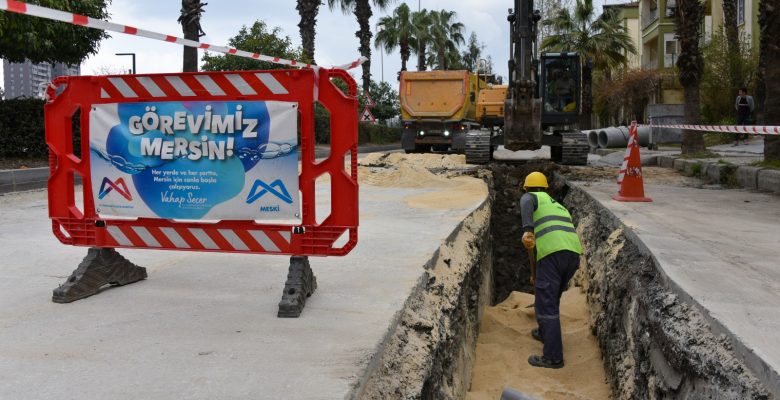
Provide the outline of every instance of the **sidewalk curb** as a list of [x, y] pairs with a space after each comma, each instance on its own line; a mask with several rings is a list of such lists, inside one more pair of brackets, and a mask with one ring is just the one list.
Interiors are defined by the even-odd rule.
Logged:
[[49, 167], [40, 167], [38, 168], [21, 169], [11, 170], [4, 170], [0, 171], [0, 194], [3, 194], [29, 190], [46, 188], [49, 176]]
[[740, 187], [752, 190], [780, 194], [780, 170], [769, 169], [751, 166], [737, 166], [708, 161], [688, 159], [672, 156], [658, 156], [658, 166], [664, 168], [672, 168], [687, 176], [696, 176], [704, 179], [714, 184], [736, 183]]

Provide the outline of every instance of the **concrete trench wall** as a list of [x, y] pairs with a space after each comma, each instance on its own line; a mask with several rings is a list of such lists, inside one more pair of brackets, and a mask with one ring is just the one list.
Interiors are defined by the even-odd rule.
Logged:
[[482, 311], [491, 301], [492, 275], [490, 220], [492, 201], [490, 197], [455, 229], [425, 266], [425, 271], [390, 330], [386, 339], [370, 364], [364, 377], [348, 397], [358, 399], [459, 399], [465, 397], [471, 377], [471, 370], [475, 357], [476, 343]]
[[586, 287], [593, 333], [597, 336], [613, 391], [613, 399], [770, 399], [768, 392], [734, 353], [730, 339], [723, 335], [716, 336], [704, 316], [665, 276], [650, 252], [633, 232], [587, 193], [557, 175], [555, 185], [558, 189], [567, 188], [564, 204], [571, 210], [585, 249], [586, 261], [580, 281]]

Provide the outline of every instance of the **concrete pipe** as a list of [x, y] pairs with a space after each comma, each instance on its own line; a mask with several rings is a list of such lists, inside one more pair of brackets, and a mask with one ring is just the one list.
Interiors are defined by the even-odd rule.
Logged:
[[637, 130], [638, 135], [640, 144], [640, 146], [645, 147], [649, 146], [650, 142], [651, 133], [651, 129], [649, 125], [638, 125]]
[[598, 139], [599, 147], [604, 148], [617, 148], [621, 147], [626, 148], [628, 141], [628, 130], [626, 129], [624, 131], [618, 128], [612, 127], [608, 127], [610, 128], [605, 128], [599, 131], [598, 135]]
[[587, 134], [589, 144], [591, 148], [597, 148], [599, 147], [598, 138], [598, 130], [593, 130], [589, 131], [584, 131], [583, 133]]

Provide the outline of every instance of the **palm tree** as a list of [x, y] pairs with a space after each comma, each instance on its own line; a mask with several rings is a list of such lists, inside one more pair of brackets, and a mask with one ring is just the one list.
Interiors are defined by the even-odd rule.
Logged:
[[299, 28], [302, 44], [303, 55], [304, 61], [316, 64], [314, 59], [315, 51], [316, 20], [321, 2], [321, 0], [297, 0], [296, 8], [300, 17]]
[[[182, 26], [184, 38], [190, 40], [199, 41], [199, 38], [205, 35], [205, 32], [202, 30], [200, 22], [203, 10], [207, 3], [203, 3], [199, 0], [182, 0], [182, 4], [181, 13], [178, 21]], [[184, 47], [183, 54], [183, 72], [198, 72], [198, 49], [191, 47]]]
[[[759, 24], [761, 28], [760, 51], [760, 67], [762, 76], [764, 104], [764, 125], [780, 125], [780, 85], [776, 84], [780, 81], [780, 44], [776, 39], [780, 33], [780, 0], [761, 0], [759, 4]], [[780, 137], [764, 136], [764, 161], [780, 161]]]
[[572, 15], [568, 8], [561, 8], [552, 19], [544, 21], [543, 25], [550, 28], [553, 33], [545, 38], [542, 43], [542, 49], [557, 51], [569, 51], [578, 52], [583, 59], [582, 74], [582, 114], [580, 124], [580, 129], [590, 129], [593, 105], [592, 86], [592, 76], [594, 67], [599, 69], [608, 70], [618, 65], [625, 65], [627, 61], [626, 53], [635, 53], [636, 50], [625, 28], [613, 12], [606, 12], [596, 17], [592, 0], [577, 0]]
[[370, 71], [371, 45], [372, 34], [369, 21], [373, 14], [371, 3], [381, 10], [387, 9], [385, 8], [396, 1], [394, 0], [328, 0], [328, 4], [331, 9], [338, 7], [346, 14], [353, 13], [358, 21], [359, 30], [355, 33], [360, 42], [359, 50], [361, 55], [368, 59], [362, 66], [363, 71], [362, 78], [364, 92], [368, 93], [370, 88], [371, 75]]
[[427, 46], [431, 39], [430, 31], [431, 15], [426, 9], [422, 9], [421, 11], [412, 13], [412, 23], [415, 40], [410, 43], [410, 47], [416, 52], [418, 62], [417, 67], [417, 71], [425, 71], [427, 68]]
[[401, 60], [401, 71], [407, 71], [407, 63], [411, 54], [411, 49], [410, 44], [415, 40], [411, 11], [406, 3], [403, 3], [395, 9], [392, 16], [386, 16], [379, 19], [378, 25], [380, 29], [375, 39], [375, 46], [378, 48], [383, 47], [389, 53], [395, 50], [396, 46], [400, 48]]
[[430, 30], [431, 42], [435, 51], [438, 69], [449, 70], [449, 59], [448, 54], [453, 53], [458, 53], [458, 46], [465, 43], [463, 34], [464, 24], [459, 22], [455, 21], [456, 13], [453, 11], [442, 10], [440, 11], [431, 11], [431, 21]]
[[[687, 124], [698, 124], [700, 117], [700, 80], [704, 70], [703, 59], [699, 47], [699, 43], [701, 36], [701, 28], [704, 18], [704, 7], [698, 0], [682, 0], [677, 3], [674, 14], [680, 48], [680, 54], [676, 64], [679, 71], [679, 80], [684, 90], [684, 113]], [[705, 148], [703, 136], [696, 132], [686, 131], [683, 135], [683, 141], [681, 150], [682, 154], [691, 154], [704, 152]]]

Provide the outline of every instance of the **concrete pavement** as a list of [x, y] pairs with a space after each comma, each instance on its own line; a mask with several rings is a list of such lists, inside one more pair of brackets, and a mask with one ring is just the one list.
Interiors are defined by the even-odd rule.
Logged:
[[[67, 305], [51, 303], [52, 290], [67, 277], [85, 255], [86, 249], [61, 245], [53, 236], [46, 209], [46, 191], [37, 191], [0, 196], [0, 375], [0, 399], [155, 399], [172, 398], [205, 399], [342, 399], [363, 379], [365, 371], [423, 272], [423, 267], [443, 241], [468, 214], [483, 202], [479, 198], [466, 206], [442, 210], [434, 207], [410, 208], [404, 199], [434, 193], [438, 189], [361, 186], [360, 243], [349, 256], [341, 258], [313, 258], [311, 263], [319, 285], [299, 319], [277, 319], [276, 312], [287, 271], [288, 258], [282, 257], [133, 250], [120, 250], [125, 257], [148, 270], [149, 279], [129, 286], [109, 289], [95, 296]], [[448, 195], [457, 195], [457, 189], [448, 188]]]
[[623, 203], [612, 200], [610, 196], [618, 191], [614, 182], [579, 183], [579, 185], [610, 210], [638, 235], [654, 255], [672, 287], [678, 289], [679, 294], [699, 304], [717, 332], [727, 334], [735, 344], [735, 349], [755, 373], [777, 397], [780, 393], [780, 348], [777, 344], [780, 324], [780, 249], [777, 245], [780, 234], [780, 197], [741, 190], [711, 190], [659, 185], [646, 185], [645, 193], [655, 201], [651, 203]]

